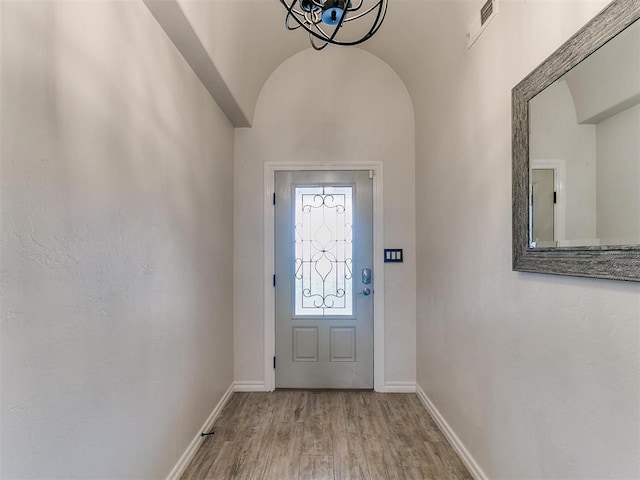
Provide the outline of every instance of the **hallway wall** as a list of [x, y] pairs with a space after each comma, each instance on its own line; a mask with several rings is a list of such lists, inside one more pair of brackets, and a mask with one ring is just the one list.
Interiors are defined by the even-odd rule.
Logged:
[[168, 474], [233, 381], [232, 297], [233, 191], [233, 129], [141, 1], [50, 2], [0, 1], [1, 24], [0, 295], [0, 425], [0, 478], [163, 478]]
[[602, 1], [501, 1], [498, 16], [470, 51], [465, 42], [466, 25], [479, 10], [483, 2], [427, 2], [413, 13], [428, 22], [419, 26], [425, 34], [422, 55], [433, 63], [430, 69], [399, 70], [413, 98], [416, 115], [416, 132], [417, 232], [418, 257], [417, 298], [418, 383], [490, 479], [640, 479], [640, 284], [513, 272], [511, 268], [511, 88], [607, 4]]
[[405, 262], [400, 264], [388, 264], [385, 268], [385, 379], [390, 388], [415, 388], [415, 254], [414, 125], [412, 104], [404, 84], [390, 67], [372, 54], [356, 48], [328, 48], [320, 52], [308, 49], [292, 57], [280, 65], [264, 86], [256, 107], [253, 128], [235, 130], [235, 260], [234, 269], [235, 357], [235, 380], [258, 389], [264, 381], [264, 238], [263, 230], [264, 162], [327, 164], [382, 161], [384, 165], [384, 246], [404, 248]]

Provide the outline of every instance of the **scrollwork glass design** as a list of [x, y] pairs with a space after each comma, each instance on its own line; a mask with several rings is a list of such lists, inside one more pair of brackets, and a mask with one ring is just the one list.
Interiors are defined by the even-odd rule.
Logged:
[[295, 316], [344, 316], [353, 314], [352, 263], [353, 208], [353, 187], [306, 186], [295, 188]]

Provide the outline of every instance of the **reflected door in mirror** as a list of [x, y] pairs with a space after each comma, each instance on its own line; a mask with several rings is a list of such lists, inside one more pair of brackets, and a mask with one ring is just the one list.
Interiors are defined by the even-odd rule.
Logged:
[[532, 169], [532, 176], [531, 199], [531, 230], [532, 234], [531, 243], [532, 247], [555, 246], [554, 224], [555, 188], [554, 169]]

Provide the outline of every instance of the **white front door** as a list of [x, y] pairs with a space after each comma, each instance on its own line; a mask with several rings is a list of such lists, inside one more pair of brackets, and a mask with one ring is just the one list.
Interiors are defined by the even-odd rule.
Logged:
[[288, 171], [275, 174], [275, 262], [276, 388], [373, 388], [373, 213], [372, 182], [369, 171]]

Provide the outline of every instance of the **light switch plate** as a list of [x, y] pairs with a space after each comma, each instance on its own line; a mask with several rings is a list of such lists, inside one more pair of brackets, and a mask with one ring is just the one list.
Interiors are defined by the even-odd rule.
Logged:
[[395, 249], [384, 249], [384, 262], [399, 263], [403, 262], [403, 249], [393, 248]]

